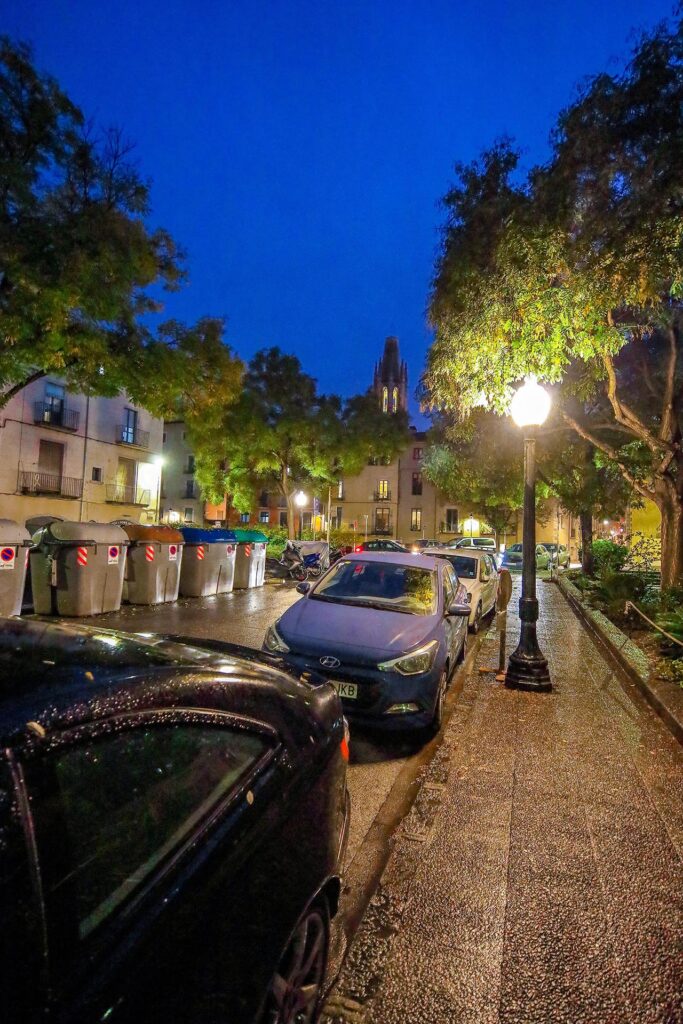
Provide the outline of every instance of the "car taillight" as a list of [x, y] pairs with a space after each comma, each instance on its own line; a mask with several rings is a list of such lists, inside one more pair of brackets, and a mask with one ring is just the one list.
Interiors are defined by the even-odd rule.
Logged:
[[354, 552], [357, 553], [361, 553], [363, 549], [362, 546], [363, 545], [356, 545], [354, 549]]

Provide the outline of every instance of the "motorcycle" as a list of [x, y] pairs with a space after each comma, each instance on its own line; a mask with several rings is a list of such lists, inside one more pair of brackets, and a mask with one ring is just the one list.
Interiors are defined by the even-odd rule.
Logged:
[[288, 541], [285, 546], [280, 559], [268, 558], [266, 562], [266, 571], [269, 576], [282, 579], [292, 579], [303, 583], [308, 577], [308, 569], [300, 552], [292, 541]]

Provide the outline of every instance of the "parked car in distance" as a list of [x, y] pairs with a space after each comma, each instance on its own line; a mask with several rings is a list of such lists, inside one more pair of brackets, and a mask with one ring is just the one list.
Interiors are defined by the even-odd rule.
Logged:
[[[503, 554], [502, 562], [502, 566], [512, 571], [522, 569], [523, 555], [523, 547], [522, 543], [515, 543], [507, 548]], [[536, 569], [546, 570], [549, 568], [551, 560], [551, 553], [541, 544], [537, 544], [535, 548], [535, 557]]]
[[543, 542], [541, 546], [549, 552], [550, 556], [550, 560], [553, 565], [564, 568], [569, 567], [570, 561], [570, 555], [566, 546], [561, 544]]
[[264, 650], [280, 654], [296, 672], [316, 671], [327, 677], [339, 692], [346, 716], [353, 721], [400, 729], [419, 728], [438, 730], [442, 723], [446, 689], [456, 665], [465, 656], [469, 608], [466, 592], [447, 560], [400, 552], [388, 553], [361, 552], [339, 560], [316, 585], [298, 584], [304, 598], [290, 607], [265, 633]]
[[466, 588], [470, 607], [469, 628], [472, 633], [478, 633], [483, 619], [495, 610], [499, 581], [499, 577], [492, 553], [477, 548], [462, 548], [455, 550], [439, 549], [427, 550], [425, 554], [447, 559], [453, 568], [459, 580]]
[[421, 538], [412, 542], [409, 549], [414, 553], [424, 553], [425, 550], [429, 548], [437, 548], [441, 546], [438, 541]]
[[460, 548], [464, 547], [471, 548], [484, 549], [491, 552], [496, 552], [496, 543], [493, 537], [463, 537], [446, 545], [449, 548]]
[[374, 539], [357, 543], [353, 551], [357, 553], [366, 551], [371, 552], [380, 552], [384, 551], [393, 552], [408, 552], [408, 548], [396, 540], [390, 539]]
[[0, 622], [0, 910], [0, 981], [4, 1019], [14, 1024], [53, 1021], [63, 1024], [123, 1024], [294, 1021], [293, 1005], [307, 1022], [315, 1019], [323, 991], [331, 917], [336, 912], [349, 815], [346, 781], [347, 734], [339, 698], [322, 679], [304, 682], [260, 653], [213, 642], [210, 650], [163, 638], [50, 622], [13, 619]]

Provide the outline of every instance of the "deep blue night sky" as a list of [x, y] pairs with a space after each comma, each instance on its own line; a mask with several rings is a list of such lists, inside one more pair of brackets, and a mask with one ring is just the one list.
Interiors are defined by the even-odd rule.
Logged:
[[266, 344], [296, 352], [324, 390], [349, 394], [366, 388], [386, 333], [398, 334], [414, 388], [429, 340], [425, 308], [441, 216], [438, 201], [450, 185], [454, 160], [468, 160], [503, 133], [517, 137], [530, 163], [545, 158], [549, 129], [583, 76], [622, 65], [635, 28], [648, 28], [672, 11], [673, 0], [336, 0], [117, 0], [0, 0], [2, 32], [32, 42], [39, 67], [53, 74], [84, 111], [104, 124], [118, 124], [136, 144], [140, 169], [153, 180], [153, 223], [167, 227], [187, 251], [191, 283], [167, 303], [167, 313], [190, 321], [205, 313], [228, 317], [228, 340], [245, 359]]

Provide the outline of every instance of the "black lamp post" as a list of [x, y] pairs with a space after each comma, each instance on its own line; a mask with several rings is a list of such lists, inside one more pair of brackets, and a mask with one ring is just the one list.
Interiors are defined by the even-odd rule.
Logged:
[[511, 407], [511, 414], [516, 424], [525, 429], [524, 450], [523, 564], [521, 597], [519, 604], [521, 627], [519, 645], [509, 658], [505, 682], [506, 687], [531, 691], [548, 692], [552, 689], [547, 661], [540, 650], [537, 637], [538, 602], [536, 596], [535, 482], [536, 473], [535, 463], [536, 429], [545, 422], [550, 408], [550, 397], [534, 378], [530, 378], [514, 396]]

